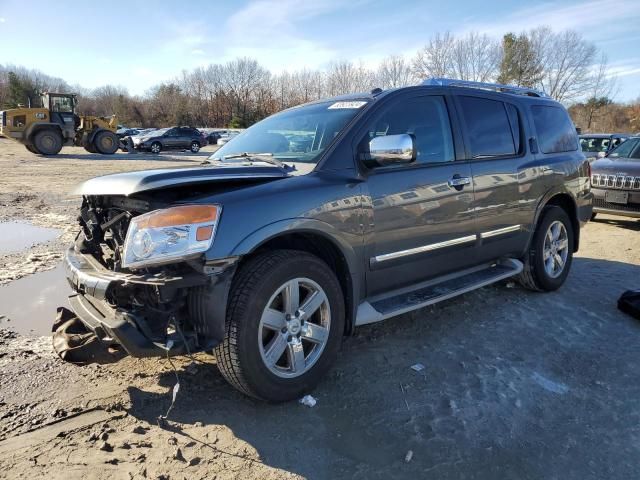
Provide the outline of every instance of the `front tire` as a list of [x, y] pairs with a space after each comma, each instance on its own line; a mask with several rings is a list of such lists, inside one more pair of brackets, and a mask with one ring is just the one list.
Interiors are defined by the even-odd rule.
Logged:
[[43, 155], [55, 155], [59, 153], [62, 147], [62, 137], [58, 131], [49, 129], [39, 131], [35, 134], [33, 142], [35, 149]]
[[281, 402], [299, 398], [314, 388], [336, 359], [344, 331], [345, 310], [343, 293], [335, 274], [322, 260], [303, 251], [280, 250], [262, 254], [248, 261], [236, 274], [228, 303], [225, 340], [214, 351], [219, 369], [229, 383], [247, 395], [270, 402]]
[[40, 154], [40, 153], [34, 146], [30, 145], [25, 145], [26, 149], [32, 153], [36, 154]]
[[115, 153], [118, 149], [119, 143], [118, 137], [113, 132], [105, 130], [98, 133], [96, 135], [93, 142], [98, 153], [102, 154], [111, 155]]
[[561, 287], [566, 279], [570, 270], [575, 242], [573, 227], [568, 215], [562, 208], [555, 206], [549, 206], [544, 209], [535, 231], [528, 253], [524, 261], [524, 269], [519, 278], [520, 283], [525, 287], [535, 291], [554, 291]]
[[160, 142], [153, 142], [150, 147], [150, 151], [155, 154], [159, 154], [162, 149], [162, 146]]

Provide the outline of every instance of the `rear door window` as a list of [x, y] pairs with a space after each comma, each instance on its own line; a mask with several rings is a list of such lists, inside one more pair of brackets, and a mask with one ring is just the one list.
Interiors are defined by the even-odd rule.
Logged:
[[[466, 96], [458, 96], [459, 102], [461, 107], [463, 120], [467, 136], [468, 146], [472, 158], [482, 158], [506, 156], [512, 156], [516, 154], [519, 148], [519, 129], [517, 112], [514, 107], [509, 106], [513, 109], [509, 115], [503, 102], [486, 98]], [[517, 130], [517, 138], [514, 139], [514, 134]], [[513, 123], [516, 128], [511, 128]]]
[[551, 153], [557, 153], [575, 151], [578, 149], [578, 137], [574, 126], [569, 117], [567, 112], [561, 107], [551, 106], [533, 105], [531, 110], [535, 126], [538, 136], [538, 143], [541, 151], [546, 154]]

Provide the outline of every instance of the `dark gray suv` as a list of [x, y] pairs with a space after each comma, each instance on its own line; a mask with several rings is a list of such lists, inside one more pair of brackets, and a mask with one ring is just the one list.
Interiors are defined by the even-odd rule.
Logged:
[[420, 86], [339, 97], [295, 107], [263, 120], [214, 153], [207, 166], [132, 172], [87, 180], [78, 190], [83, 197], [80, 219], [82, 232], [66, 256], [67, 277], [77, 293], [69, 299], [76, 318], [105, 343], [136, 357], [173, 355], [213, 350], [220, 371], [232, 385], [251, 396], [271, 401], [294, 399], [313, 389], [335, 360], [342, 338], [359, 326], [383, 320], [516, 275], [530, 290], [549, 291], [560, 288], [569, 273], [573, 253], [579, 248], [580, 228], [592, 214], [589, 164], [579, 147], [577, 135], [564, 107], [536, 91], [506, 86], [437, 79]]
[[163, 150], [179, 149], [186, 150], [190, 150], [194, 153], [197, 153], [201, 147], [207, 144], [206, 137], [197, 129], [190, 127], [174, 127], [152, 131], [134, 140], [134, 146], [136, 149], [149, 151], [153, 153], [159, 153]]

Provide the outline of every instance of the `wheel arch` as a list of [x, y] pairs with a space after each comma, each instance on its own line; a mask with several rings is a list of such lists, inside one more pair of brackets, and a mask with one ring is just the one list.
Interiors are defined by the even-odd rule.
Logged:
[[574, 240], [573, 253], [577, 252], [579, 248], [580, 238], [580, 222], [578, 216], [578, 209], [576, 200], [569, 192], [562, 190], [553, 190], [548, 192], [539, 204], [536, 214], [534, 225], [537, 226], [539, 222], [542, 213], [547, 206], [556, 206], [562, 208], [567, 214], [571, 220], [574, 236]]
[[28, 143], [33, 144], [35, 136], [37, 133], [43, 130], [53, 130], [59, 133], [64, 142], [64, 136], [61, 128], [58, 124], [54, 123], [44, 122], [38, 122], [30, 125], [26, 129], [24, 137]]
[[[303, 220], [303, 224], [292, 229], [289, 221], [278, 222], [257, 231], [245, 239], [234, 249], [233, 254], [241, 257], [239, 266], [254, 256], [266, 251], [285, 249], [304, 251], [320, 258], [333, 270], [341, 286], [345, 301], [345, 334], [351, 334], [354, 328], [358, 294], [361, 286], [361, 281], [357, 274], [356, 254], [348, 243], [336, 235], [332, 235], [329, 230], [334, 229], [330, 225], [314, 220]], [[284, 224], [289, 224], [287, 229]]]

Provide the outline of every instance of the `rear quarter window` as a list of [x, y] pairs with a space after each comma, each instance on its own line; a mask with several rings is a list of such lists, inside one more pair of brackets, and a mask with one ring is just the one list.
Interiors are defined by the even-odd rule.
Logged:
[[566, 111], [562, 107], [534, 105], [531, 110], [538, 137], [538, 143], [541, 151], [546, 154], [553, 153], [568, 152], [578, 150], [578, 138], [575, 128]]

